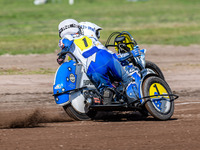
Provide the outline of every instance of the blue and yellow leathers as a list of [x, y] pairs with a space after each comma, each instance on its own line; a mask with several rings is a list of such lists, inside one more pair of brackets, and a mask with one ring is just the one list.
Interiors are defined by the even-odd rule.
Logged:
[[125, 86], [127, 86], [130, 82], [134, 80], [132, 76], [129, 76], [121, 65], [119, 61], [114, 57], [114, 55], [105, 50], [97, 48], [93, 43], [91, 39], [86, 36], [80, 36], [75, 37], [69, 36], [67, 36], [59, 41], [59, 45], [62, 51], [70, 51], [78, 60], [80, 62], [83, 64], [85, 71], [87, 75], [96, 87], [100, 92], [101, 93], [103, 92], [104, 88], [109, 87], [113, 87], [112, 85], [112, 81], [122, 81]]

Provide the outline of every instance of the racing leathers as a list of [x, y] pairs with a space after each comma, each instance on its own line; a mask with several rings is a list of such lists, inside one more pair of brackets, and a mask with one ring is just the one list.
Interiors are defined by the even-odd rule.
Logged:
[[[128, 75], [120, 63], [114, 56], [114, 55], [103, 49], [100, 49], [94, 44], [92, 39], [86, 36], [81, 35], [73, 37], [74, 36], [68, 35], [59, 41], [59, 45], [61, 49], [61, 53], [67, 51], [71, 52], [77, 59], [78, 61], [82, 63], [85, 71], [87, 75], [91, 81], [96, 87], [99, 91], [99, 92], [103, 94], [104, 90], [109, 87], [113, 89], [112, 81], [122, 81], [122, 82], [125, 86], [126, 87], [130, 82], [134, 81], [133, 77]], [[65, 54], [63, 57], [61, 54], [60, 59], [61, 57], [65, 58]]]

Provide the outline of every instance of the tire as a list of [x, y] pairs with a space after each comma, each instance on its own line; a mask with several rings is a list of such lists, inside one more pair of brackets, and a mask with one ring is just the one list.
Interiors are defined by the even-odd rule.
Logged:
[[95, 111], [89, 111], [86, 113], [82, 113], [75, 110], [71, 104], [64, 106], [63, 107], [63, 108], [69, 116], [75, 120], [80, 121], [85, 121], [90, 120], [96, 116], [97, 112]]
[[[145, 106], [149, 113], [155, 118], [159, 120], [166, 120], [170, 119], [174, 112], [174, 101], [170, 101], [174, 98], [171, 96], [155, 96], [153, 97], [144, 99], [145, 103]], [[171, 90], [169, 86], [165, 81], [160, 78], [155, 76], [151, 76], [144, 81], [142, 86], [143, 94], [144, 97], [149, 96], [151, 96], [157, 94], [172, 94]], [[159, 99], [162, 98], [164, 99]]]
[[146, 60], [145, 68], [148, 69], [149, 69], [156, 73], [161, 79], [165, 80], [164, 76], [160, 68], [154, 63], [150, 61]]

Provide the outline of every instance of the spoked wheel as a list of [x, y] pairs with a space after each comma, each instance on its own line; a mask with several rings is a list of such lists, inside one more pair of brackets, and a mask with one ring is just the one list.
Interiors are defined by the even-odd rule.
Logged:
[[145, 68], [150, 70], [154, 72], [156, 74], [162, 79], [165, 80], [164, 76], [160, 68], [154, 63], [150, 61], [148, 61], [146, 60]]
[[[146, 97], [150, 97], [144, 99], [145, 103], [145, 106], [149, 113], [155, 118], [159, 120], [166, 120], [170, 119], [173, 114], [174, 110], [174, 103], [172, 93], [170, 88], [166, 82], [160, 78], [158, 77], [153, 76], [146, 79], [143, 83], [142, 90], [143, 88], [143, 96]], [[156, 95], [158, 96], [153, 96]]]

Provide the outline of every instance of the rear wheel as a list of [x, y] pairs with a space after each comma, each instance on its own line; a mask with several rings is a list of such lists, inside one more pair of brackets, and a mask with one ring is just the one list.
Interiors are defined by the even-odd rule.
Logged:
[[164, 80], [165, 80], [164, 76], [160, 68], [154, 63], [150, 61], [148, 61], [146, 60], [145, 68], [151, 70], [157, 74], [158, 76]]
[[[172, 100], [173, 98], [171, 95], [172, 93], [170, 88], [166, 82], [160, 78], [158, 77], [153, 76], [146, 79], [143, 83], [142, 90], [143, 88], [143, 96], [146, 97], [150, 96], [150, 98], [146, 98], [144, 99], [145, 103], [145, 106], [149, 113], [155, 118], [159, 120], [166, 120], [170, 119], [173, 114], [174, 110], [174, 101]], [[159, 96], [152, 96], [154, 95], [161, 95]]]
[[70, 104], [62, 107], [64, 108], [64, 109], [69, 116], [75, 120], [79, 121], [83, 121], [90, 120], [95, 117], [95, 115], [98, 113], [95, 111], [86, 111], [85, 113], [78, 111]]

